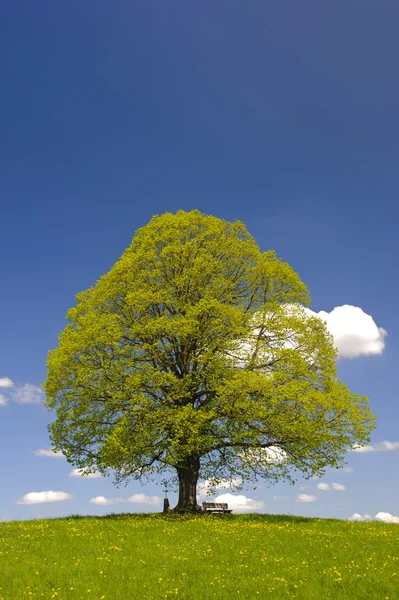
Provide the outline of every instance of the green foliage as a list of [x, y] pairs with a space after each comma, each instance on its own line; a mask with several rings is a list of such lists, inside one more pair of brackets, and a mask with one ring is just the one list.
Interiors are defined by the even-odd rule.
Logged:
[[149, 599], [219, 600], [269, 598], [273, 600], [381, 600], [398, 598], [399, 525], [374, 522], [360, 523], [270, 515], [234, 515], [223, 517], [212, 515], [187, 517], [155, 515], [112, 515], [102, 518], [72, 518], [0, 523], [1, 557], [0, 600], [19, 600], [25, 598], [104, 600]]
[[[310, 302], [309, 292], [293, 269], [272, 251], [262, 253], [241, 221], [232, 223], [196, 211], [179, 213], [153, 217], [149, 224], [136, 232], [131, 244], [109, 272], [92, 287], [76, 296], [77, 304], [67, 312], [69, 323], [60, 336], [58, 347], [49, 353], [47, 380], [44, 385], [47, 405], [57, 416], [49, 429], [54, 449], [62, 450], [71, 463], [86, 470], [114, 471], [117, 483], [129, 477], [140, 478], [152, 473], [178, 469], [192, 456], [201, 458], [200, 475], [205, 478], [242, 477], [246, 480], [260, 475], [271, 482], [281, 477], [293, 478], [297, 469], [307, 477], [320, 472], [328, 465], [341, 466], [346, 451], [355, 444], [366, 444], [375, 422], [365, 397], [356, 397], [336, 376], [336, 352], [325, 324], [305, 312]], [[277, 447], [284, 452], [284, 460], [274, 461], [267, 449]]]

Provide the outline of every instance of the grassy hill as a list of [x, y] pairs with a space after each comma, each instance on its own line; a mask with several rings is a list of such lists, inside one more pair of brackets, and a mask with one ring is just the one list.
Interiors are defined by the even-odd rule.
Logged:
[[360, 600], [399, 600], [399, 526], [374, 522], [363, 523], [269, 515], [235, 515], [229, 516], [207, 515], [194, 517], [124, 514], [99, 518], [85, 517], [0, 523], [0, 600], [21, 600], [25, 598], [115, 600], [183, 598], [187, 600], [238, 599], [252, 600], [257, 598], [311, 600], [343, 599]]

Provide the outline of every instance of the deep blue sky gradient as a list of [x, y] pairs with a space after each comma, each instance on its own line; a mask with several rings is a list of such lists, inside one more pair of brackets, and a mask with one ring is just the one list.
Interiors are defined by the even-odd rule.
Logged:
[[[37, 385], [45, 378], [46, 351], [55, 346], [75, 294], [89, 286], [110, 268], [130, 242], [136, 229], [146, 224], [153, 214], [195, 209], [231, 220], [242, 219], [263, 250], [273, 248], [298, 271], [311, 290], [313, 310], [330, 310], [345, 303], [360, 307], [389, 332], [383, 355], [339, 361], [339, 376], [358, 394], [368, 394], [379, 424], [372, 440], [399, 440], [397, 297], [399, 146], [398, 3], [394, 1], [272, 2], [205, 1], [198, 3], [174, 0], [167, 2], [48, 1], [3, 0], [0, 4], [0, 191], [1, 213], [0, 376]], [[12, 403], [0, 409], [0, 518], [110, 511], [86, 504], [94, 495], [121, 496], [108, 481], [68, 479], [69, 466], [61, 459], [33, 457], [32, 450], [49, 446], [46, 428], [49, 416], [43, 406], [22, 406]], [[349, 455], [353, 473], [333, 477], [347, 486], [347, 492], [321, 495], [312, 505], [294, 502], [296, 490], [284, 485], [247, 492], [250, 497], [266, 500], [268, 511], [347, 518], [352, 513], [399, 512], [398, 452]], [[29, 506], [14, 505], [25, 492], [62, 489], [77, 496], [72, 502]], [[160, 493], [154, 486], [129, 485], [127, 495], [135, 492]], [[291, 499], [278, 504], [271, 496], [289, 494]], [[312, 481], [306, 493], [316, 490]]]

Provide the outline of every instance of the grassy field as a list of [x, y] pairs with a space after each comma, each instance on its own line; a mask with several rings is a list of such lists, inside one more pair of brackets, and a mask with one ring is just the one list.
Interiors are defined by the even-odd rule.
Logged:
[[312, 600], [340, 599], [363, 600], [399, 600], [399, 526], [374, 522], [363, 523], [264, 515], [241, 515], [229, 516], [207, 515], [195, 517], [157, 515], [112, 515], [102, 518], [88, 517], [0, 523], [0, 600], [20, 600], [26, 598], [104, 600], [167, 599], [251, 599], [262, 598]]

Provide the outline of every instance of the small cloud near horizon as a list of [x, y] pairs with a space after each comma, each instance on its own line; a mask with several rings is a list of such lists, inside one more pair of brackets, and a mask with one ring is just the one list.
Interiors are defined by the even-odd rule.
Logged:
[[127, 498], [107, 498], [103, 496], [98, 496], [94, 497], [89, 500], [89, 504], [104, 506], [123, 503], [129, 503], [148, 504], [153, 506], [157, 506], [161, 504], [162, 500], [159, 496], [149, 496], [142, 493], [138, 493], [132, 495]]
[[262, 509], [266, 508], [265, 502], [261, 501], [257, 501], [247, 497], [243, 494], [235, 495], [229, 493], [225, 493], [215, 497], [214, 502], [223, 503], [227, 503], [229, 508], [238, 513], [244, 513], [251, 512]]
[[[399, 524], [399, 516], [394, 516], [389, 513], [384, 512], [380, 512], [375, 515], [374, 520], [386, 523], [390, 523]], [[371, 521], [374, 519], [368, 514], [363, 514], [355, 513], [348, 518], [349, 521]]]
[[317, 499], [315, 496], [306, 494], [299, 494], [297, 497], [296, 501], [299, 502], [306, 502], [308, 503], [316, 501]]
[[103, 497], [105, 496], [98, 496], [94, 497], [89, 500], [89, 504], [93, 504], [103, 506], [115, 504], [122, 502], [123, 502], [123, 498], [112, 498], [114, 499]]
[[74, 497], [70, 494], [62, 491], [51, 491], [34, 492], [30, 492], [26, 494], [16, 501], [16, 504], [25, 505], [38, 504], [42, 503], [53, 502], [71, 499]]

